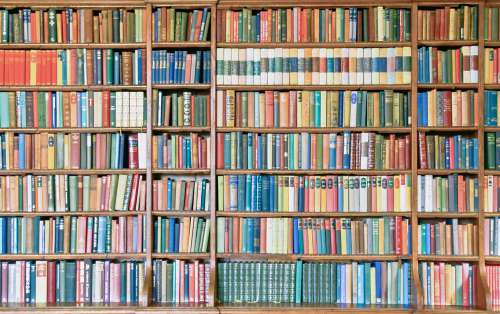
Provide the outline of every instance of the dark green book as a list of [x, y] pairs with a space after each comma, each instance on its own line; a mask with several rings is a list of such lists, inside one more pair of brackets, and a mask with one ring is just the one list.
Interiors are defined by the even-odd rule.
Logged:
[[486, 133], [486, 155], [485, 153], [486, 161], [486, 168], [489, 169], [496, 169], [496, 138], [495, 133], [488, 132], [490, 133]]

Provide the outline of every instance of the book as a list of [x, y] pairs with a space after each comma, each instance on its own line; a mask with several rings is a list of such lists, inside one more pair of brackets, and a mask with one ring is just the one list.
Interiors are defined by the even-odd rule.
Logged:
[[257, 133], [232, 132], [230, 133], [217, 133], [217, 160], [216, 164], [218, 169], [301, 169], [306, 170], [315, 169], [410, 169], [410, 135], [366, 133], [353, 133], [349, 132], [324, 134], [308, 133], [291, 133], [283, 134], [273, 133], [263, 134]]
[[484, 21], [485, 19], [484, 28], [484, 36], [485, 40], [495, 40], [495, 41], [499, 40], [499, 7], [485, 7], [484, 10]]
[[379, 6], [372, 9], [366, 8], [303, 8], [299, 7], [270, 9], [221, 9], [217, 17], [217, 42], [258, 42], [262, 43], [275, 42], [356, 42], [379, 41], [410, 41], [410, 10], [401, 8], [386, 8]]
[[81, 9], [67, 8], [58, 9], [52, 8], [47, 9], [16, 8], [0, 10], [0, 39], [2, 43], [124, 43], [146, 42], [146, 26], [145, 9], [141, 8], [127, 9], [97, 9], [85, 8]]
[[477, 212], [479, 209], [479, 204], [478, 179], [473, 176], [467, 176], [454, 174], [447, 176], [419, 175], [417, 185], [418, 189], [417, 200], [417, 208], [419, 212]]
[[484, 145], [485, 149], [485, 168], [494, 170], [496, 169], [500, 169], [500, 132], [486, 132], [484, 138], [485, 136], [485, 141]]
[[434, 90], [418, 92], [417, 96], [418, 110], [418, 126], [425, 127], [455, 127], [478, 126], [478, 114], [479, 110], [478, 97], [478, 93], [473, 91], [440, 91], [433, 89]]
[[169, 93], [161, 90], [154, 89], [152, 95], [153, 101], [152, 116], [153, 126], [160, 127], [183, 127], [187, 126], [198, 127], [206, 127], [210, 126], [210, 99], [209, 95], [194, 94], [190, 91], [178, 92]]
[[191, 169], [205, 169], [209, 168], [211, 155], [207, 152], [210, 147], [211, 137], [196, 133], [184, 134], [169, 134], [165, 133], [160, 135], [153, 135], [152, 142], [152, 153], [151, 157], [153, 167], [158, 168], [166, 168], [170, 169], [174, 168]]
[[424, 305], [446, 305], [469, 306], [474, 306], [477, 301], [477, 265], [466, 263], [455, 263], [455, 264], [440, 262], [420, 262], [418, 266], [420, 275], [420, 279], [423, 290]]
[[189, 177], [183, 178], [162, 176], [160, 179], [153, 180], [153, 211], [210, 211], [210, 181], [206, 178], [197, 178]]
[[37, 176], [28, 174], [24, 176], [0, 176], [0, 212], [84, 212], [107, 211], [137, 211], [144, 212], [146, 208], [146, 184], [145, 176], [137, 174], [117, 174], [100, 176], [94, 175], [59, 175]]
[[355, 255], [359, 254], [382, 255], [387, 254], [408, 255], [411, 250], [411, 226], [407, 218], [399, 217], [366, 218], [362, 219], [340, 218], [259, 218], [217, 217], [217, 253], [244, 253], [314, 255]]
[[254, 92], [227, 90], [223, 91], [219, 90], [217, 94], [217, 127], [282, 127], [290, 128], [313, 127], [409, 127], [411, 123], [411, 116], [410, 95], [406, 92], [396, 92], [389, 90], [375, 92], [361, 91], [288, 91], [283, 92], [277, 91]]
[[477, 225], [463, 220], [456, 219], [451, 219], [435, 221], [429, 221], [425, 220], [419, 223], [418, 228], [418, 254], [427, 255], [477, 255], [477, 233], [478, 235]]
[[292, 212], [409, 212], [411, 201], [411, 175], [383, 176], [283, 176], [261, 175], [227, 175], [217, 177], [217, 211]]
[[459, 48], [448, 48], [426, 47], [418, 48], [418, 83], [443, 83], [447, 84], [462, 83], [478, 83], [478, 46], [463, 46]]
[[[0, 253], [5, 254], [76, 254], [95, 253], [99, 254], [110, 253], [138, 253], [145, 252], [146, 246], [146, 216], [141, 214], [136, 216], [122, 216], [118, 217], [104, 216], [92, 216], [26, 217], [0, 217], [1, 233], [5, 239], [0, 244]], [[16, 229], [18, 233], [11, 233]]]
[[499, 288], [500, 284], [499, 280], [500, 276], [500, 266], [498, 265], [487, 265], [485, 266], [486, 270], [486, 280], [491, 292], [490, 293], [490, 298], [489, 300], [492, 304], [493, 309], [497, 310], [499, 308], [500, 304], [500, 290]]
[[455, 7], [442, 7], [431, 9], [419, 9], [417, 15], [418, 40], [478, 40], [478, 6], [472, 5], [461, 5], [461, 4]]
[[178, 42], [189, 41], [191, 42], [210, 41], [210, 34], [211, 10], [208, 8], [189, 10], [183, 10], [175, 8], [160, 7], [158, 8], [154, 8], [152, 14], [152, 42]]
[[345, 85], [407, 84], [411, 83], [411, 47], [396, 47], [394, 48], [270, 48], [217, 48], [216, 78], [218, 85]]
[[309, 305], [332, 304], [343, 305], [347, 304], [366, 305], [384, 304], [389, 305], [409, 305], [412, 296], [408, 285], [411, 280], [411, 268], [409, 262], [357, 262], [347, 263], [325, 262], [304, 262], [300, 260], [294, 263], [286, 262], [255, 262], [251, 261], [221, 262], [217, 264], [218, 282], [218, 299], [222, 304], [247, 303], [276, 304], [288, 304], [292, 303]]
[[180, 218], [164, 217], [155, 217], [154, 222], [154, 231], [153, 252], [158, 253], [201, 253], [208, 252], [208, 248], [210, 233], [210, 219], [207, 219], [199, 217], [184, 217]]
[[418, 135], [419, 159], [419, 167], [422, 169], [478, 169], [478, 139], [470, 135], [442, 135], [428, 134], [420, 131]]
[[0, 127], [5, 128], [11, 127], [24, 128], [73, 128], [96, 127], [146, 127], [146, 98], [144, 92], [115, 92], [111, 91], [63, 92], [18, 91], [16, 92], [0, 92], [0, 113], [2, 117]]
[[93, 304], [97, 305], [108, 304], [137, 304], [145, 300], [145, 292], [144, 287], [141, 283], [145, 278], [145, 269], [144, 262], [134, 261], [117, 262], [106, 260], [93, 260], [31, 261], [27, 260], [14, 262], [2, 261], [1, 265], [0, 276], [2, 280], [2, 294], [1, 303], [5, 305], [10, 304], [37, 305], [55, 304], [59, 305], [78, 304]]
[[498, 177], [489, 175], [484, 177], [483, 186], [484, 192], [483, 197], [484, 195], [484, 210], [487, 212], [500, 212], [500, 207], [498, 202], [500, 193]]
[[166, 50], [152, 50], [152, 84], [210, 84], [211, 78], [211, 58], [210, 51], [204, 50], [198, 50], [194, 52], [183, 50], [168, 51]]
[[86, 133], [44, 133], [31, 134], [6, 132], [0, 134], [1, 155], [0, 160], [0, 169], [123, 169], [145, 169], [146, 142], [145, 133], [134, 134], [114, 133], [100, 133], [96, 134]]
[[489, 218], [485, 219], [484, 224], [485, 228], [484, 233], [484, 249], [485, 255], [494, 256], [500, 256], [500, 217], [495, 217], [493, 218]]

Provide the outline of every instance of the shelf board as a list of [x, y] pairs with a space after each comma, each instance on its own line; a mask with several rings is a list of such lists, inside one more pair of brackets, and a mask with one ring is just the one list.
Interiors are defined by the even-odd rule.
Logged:
[[270, 128], [250, 127], [218, 127], [215, 132], [245, 132], [268, 133], [299, 133], [303, 132], [314, 133], [329, 133], [352, 132], [366, 132], [389, 133], [411, 133], [411, 127], [402, 127], [398, 128], [390, 127], [274, 127]]
[[493, 217], [498, 217], [500, 216], [500, 212], [486, 212], [485, 211], [484, 216], [488, 218]]
[[485, 169], [484, 171], [484, 175], [486, 175], [499, 176], [500, 174], [500, 170], [489, 170]]
[[154, 126], [152, 130], [155, 131], [159, 132], [180, 133], [187, 132], [192, 133], [196, 132], [199, 133], [210, 132], [211, 130], [210, 126], [206, 127], [193, 127], [189, 126], [177, 127], [164, 127]]
[[437, 255], [418, 255], [418, 257], [417, 257], [419, 261], [425, 261], [446, 262], [478, 262], [480, 257], [476, 256], [454, 255], [441, 255], [443, 256]]
[[305, 304], [283, 303], [278, 304], [266, 303], [246, 303], [242, 304], [235, 304], [219, 305], [218, 308], [220, 313], [232, 314], [241, 313], [319, 313], [323, 314], [332, 313], [351, 313], [355, 314], [372, 313], [388, 312], [392, 314], [406, 314], [413, 313], [414, 309], [411, 307], [384, 305], [365, 305], [343, 304]]
[[417, 88], [420, 89], [429, 89], [448, 90], [467, 89], [471, 90], [480, 88], [479, 87], [479, 83], [417, 83]]
[[485, 255], [485, 260], [486, 262], [495, 263], [500, 263], [500, 256], [491, 256]]
[[418, 40], [417, 43], [418, 46], [423, 46], [444, 47], [448, 47], [467, 46], [471, 46], [478, 45], [480, 41], [476, 40]]
[[39, 175], [62, 175], [66, 174], [71, 175], [97, 175], [120, 174], [146, 174], [146, 169], [28, 169], [24, 170], [16, 169], [11, 170], [0, 170], [0, 175], [24, 175], [28, 174]]
[[8, 216], [9, 217], [49, 217], [72, 216], [84, 216], [88, 217], [101, 216], [118, 217], [127, 216], [131, 216], [146, 215], [146, 211], [88, 211], [66, 212], [59, 212], [0, 212], [0, 217]]
[[208, 259], [210, 258], [210, 253], [152, 253], [152, 258], [155, 259], [172, 259], [187, 260]]
[[1, 259], [6, 261], [29, 260], [80, 260], [85, 259], [100, 260], [104, 260], [109, 259], [114, 260], [118, 259], [121, 260], [142, 259], [146, 259], [146, 253], [101, 253], [103, 254], [93, 253], [72, 254], [66, 253], [56, 253], [54, 254], [2, 254]]
[[283, 90], [325, 90], [329, 91], [342, 90], [365, 90], [369, 91], [388, 90], [396, 90], [411, 91], [411, 84], [391, 84], [369, 85], [360, 85], [217, 85], [217, 90], [229, 90], [246, 91]]
[[178, 90], [182, 89], [191, 90], [208, 90], [211, 88], [211, 84], [152, 84], [152, 88], [156, 89], [167, 90]]
[[398, 216], [407, 217], [411, 217], [411, 212], [243, 212], [245, 211], [237, 212], [221, 211], [217, 211], [216, 214], [217, 217], [260, 217], [264, 218], [285, 217], [300, 217], [304, 218], [311, 217], [321, 217], [330, 218], [343, 217], [352, 218], [375, 217], [393, 217]]
[[146, 127], [98, 127], [78, 128], [66, 127], [64, 128], [0, 128], [0, 132], [28, 133], [60, 133], [64, 132], [71, 133], [113, 133], [126, 132], [139, 133], [147, 131]]
[[146, 41], [141, 43], [4, 43], [0, 44], [0, 50], [9, 49], [74, 49], [84, 48], [89, 49], [147, 49]]
[[417, 131], [420, 132], [476, 132], [480, 129], [476, 126], [467, 126], [465, 127], [417, 127]]
[[180, 41], [176, 42], [152, 42], [152, 47], [153, 49], [158, 48], [173, 48], [177, 49], [182, 48], [182, 49], [189, 48], [210, 48], [211, 46], [211, 42], [209, 41]]
[[88, 90], [97, 91], [146, 91], [147, 88], [146, 85], [13, 85], [11, 86], [0, 86], [0, 91], [84, 91]]
[[258, 169], [217, 169], [216, 172], [217, 175], [246, 174], [262, 174], [285, 175], [358, 175], [365, 176], [388, 175], [411, 174], [411, 170], [354, 170], [344, 169], [310, 170], [298, 170]]
[[407, 260], [411, 258], [410, 256], [392, 255], [308, 255], [286, 254], [277, 254], [255, 253], [252, 254], [248, 253], [217, 253], [215, 258], [222, 259], [247, 260], [291, 261], [299, 260], [310, 261], [386, 261]]
[[500, 41], [485, 40], [484, 43], [485, 48], [496, 47], [500, 47]]
[[162, 169], [154, 168], [152, 171], [153, 174], [159, 174], [178, 175], [209, 175], [210, 173], [210, 169]]
[[211, 214], [210, 211], [166, 211], [162, 210], [164, 211], [152, 211], [152, 215], [154, 216], [169, 217], [210, 217]]
[[411, 47], [411, 42], [403, 42], [381, 41], [375, 41], [373, 42], [263, 42], [259, 43], [251, 42], [221, 42], [217, 43], [217, 48], [367, 48], [400, 47]]
[[435, 218], [479, 218], [479, 213], [477, 212], [418, 212], [417, 215], [418, 218], [430, 219]]
[[476, 169], [418, 169], [417, 172], [420, 175], [443, 175], [460, 174], [464, 174], [477, 175], [480, 171]]
[[484, 83], [484, 89], [489, 90], [499, 90], [500, 88], [500, 84], [494, 83]]
[[485, 132], [495, 132], [500, 131], [500, 127], [499, 126], [495, 127], [496, 126], [485, 126], [484, 129]]

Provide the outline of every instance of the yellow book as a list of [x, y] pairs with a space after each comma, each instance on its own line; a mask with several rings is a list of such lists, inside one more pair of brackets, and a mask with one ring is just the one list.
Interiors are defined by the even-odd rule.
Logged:
[[55, 169], [55, 134], [51, 133], [49, 134], [47, 134], [47, 169]]
[[303, 126], [303, 92], [301, 91], [297, 91], [297, 127], [299, 128]]
[[472, 39], [470, 35], [470, 7], [468, 6], [464, 6], [463, 10], [464, 24], [463, 38], [458, 38], [456, 39], [470, 40]]
[[374, 267], [370, 267], [370, 304], [376, 304], [376, 270]]
[[[400, 71], [396, 71], [395, 74], [395, 80], [396, 84], [403, 84], [404, 80], [403, 75], [404, 77], [404, 73], [402, 69]], [[396, 47], [395, 50], [395, 54], [396, 58], [403, 58], [404, 54], [403, 51], [403, 47]]]
[[[71, 168], [70, 165], [71, 165], [70, 161], [71, 151], [71, 145], [70, 134], [65, 134], [64, 137], [64, 158], [63, 160], [64, 164], [64, 168], [67, 169]], [[56, 151], [62, 148], [60, 148], [60, 147], [56, 147]]]
[[283, 181], [283, 189], [281, 190], [280, 197], [282, 200], [283, 207], [279, 210], [282, 211], [289, 211], [289, 200], [288, 196], [289, 192], [289, 178], [287, 177], [281, 177], [281, 178]]
[[448, 39], [451, 40], [458, 40], [456, 32], [456, 10], [453, 8], [451, 8], [449, 12], [449, 30]]
[[309, 91], [303, 91], [302, 94], [302, 127], [308, 127], [310, 126], [309, 121], [310, 123], [310, 96], [311, 92]]
[[351, 98], [351, 91], [345, 91], [344, 94], [344, 102], [343, 106], [344, 112], [343, 120], [344, 126], [350, 126], [350, 120], [351, 114], [350, 110], [351, 102], [350, 104]]
[[327, 97], [327, 92], [325, 91], [321, 91], [320, 93], [321, 97], [320, 112], [321, 115], [320, 124], [321, 127], [326, 127], [327, 125], [327, 101], [326, 103]]
[[326, 206], [327, 200], [327, 194], [326, 183], [324, 186], [323, 184], [325, 181], [324, 177], [322, 180], [322, 186], [320, 190], [321, 192], [321, 212], [326, 212], [327, 210], [327, 204]]
[[400, 191], [401, 190], [400, 183], [400, 177], [398, 176], [394, 176], [394, 193], [393, 191], [394, 199], [394, 211], [396, 212], [400, 212], [401, 210]]
[[351, 289], [352, 283], [352, 264], [348, 263], [346, 266], [346, 303], [348, 304], [352, 303], [352, 287]]
[[[291, 85], [298, 85], [298, 73], [296, 72], [290, 72], [289, 78], [290, 84]], [[290, 48], [289, 51], [289, 53], [291, 60], [296, 60], [298, 57], [298, 52], [297, 48]]]
[[[30, 59], [30, 85], [37, 85], [37, 59], [38, 51], [36, 50], [31, 50], [33, 51], [29, 51]], [[59, 63], [59, 59], [58, 57], [58, 61]]]
[[[312, 66], [312, 56], [313, 56], [312, 52], [312, 48], [303, 48], [304, 52], [305, 64], [311, 64]], [[312, 69], [307, 67], [306, 67], [304, 75], [305, 84], [307, 85], [311, 85], [312, 83]]]
[[350, 220], [343, 218], [341, 220], [341, 254], [343, 255], [347, 254], [347, 232], [346, 228], [348, 225]]

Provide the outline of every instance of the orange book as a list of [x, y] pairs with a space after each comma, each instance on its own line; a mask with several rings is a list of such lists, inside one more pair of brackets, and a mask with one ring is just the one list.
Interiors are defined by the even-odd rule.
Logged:
[[189, 302], [191, 302], [191, 303], [195, 301], [195, 275], [194, 264], [190, 262], [188, 271], [189, 273], [188, 278], [189, 276]]

